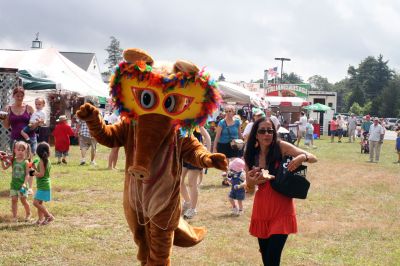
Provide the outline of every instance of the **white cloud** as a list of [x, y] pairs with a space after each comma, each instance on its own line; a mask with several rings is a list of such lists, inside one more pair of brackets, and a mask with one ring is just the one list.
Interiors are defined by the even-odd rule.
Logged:
[[346, 76], [348, 65], [358, 65], [365, 57], [383, 55], [385, 60], [390, 60], [389, 66], [398, 69], [400, 64], [400, 56], [398, 49], [400, 42], [399, 35], [400, 9], [397, 0], [378, 1], [314, 0], [278, 1], [264, 0], [242, 1], [236, 0], [230, 1], [206, 0], [199, 2], [176, 0], [165, 1], [123, 0], [113, 2], [101, 0], [39, 1], [21, 0], [17, 1], [4, 1], [0, 10], [0, 23], [2, 27], [2, 35], [0, 39], [0, 48], [17, 49], [29, 49], [35, 33], [39, 32], [44, 47], [53, 47], [63, 51], [95, 52], [100, 63], [104, 62], [107, 55], [104, 50], [110, 42], [109, 37], [114, 35], [120, 42], [122, 48], [137, 47], [147, 50], [155, 59], [169, 60], [173, 61], [182, 58], [192, 61], [201, 67], [205, 66], [217, 78], [222, 72], [230, 80], [246, 80], [263, 78], [263, 70], [281, 64], [274, 57], [288, 57], [293, 60], [284, 63], [284, 72], [294, 72], [305, 79], [313, 75], [318, 74], [328, 78], [330, 82], [338, 81]]

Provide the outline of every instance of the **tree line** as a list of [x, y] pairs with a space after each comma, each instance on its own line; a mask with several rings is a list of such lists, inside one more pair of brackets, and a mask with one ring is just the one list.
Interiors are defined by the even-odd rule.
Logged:
[[[373, 116], [386, 117], [400, 117], [400, 75], [388, 66], [388, 60], [383, 60], [383, 54], [377, 57], [369, 56], [362, 60], [358, 66], [349, 66], [347, 72], [348, 76], [336, 83], [330, 83], [327, 78], [317, 75], [312, 76], [307, 80], [311, 85], [312, 90], [323, 91], [333, 91], [337, 92], [337, 111], [341, 113], [352, 112], [358, 115], [362, 115], [369, 114]], [[110, 74], [112, 70], [122, 59], [122, 50], [119, 42], [115, 37], [111, 36], [111, 41], [109, 46], [105, 49], [108, 53], [108, 57], [105, 62], [110, 70], [102, 74]], [[292, 71], [291, 73], [283, 73], [282, 78], [283, 83], [297, 84], [304, 83], [303, 79]], [[261, 79], [255, 82], [263, 83]]]

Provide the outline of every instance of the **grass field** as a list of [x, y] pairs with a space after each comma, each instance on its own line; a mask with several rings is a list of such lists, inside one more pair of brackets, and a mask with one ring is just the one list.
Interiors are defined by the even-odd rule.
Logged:
[[[331, 143], [326, 139], [316, 140], [317, 149], [311, 151], [318, 156], [319, 162], [308, 167], [308, 175], [311, 185], [308, 199], [296, 201], [299, 234], [290, 235], [283, 253], [281, 265], [400, 265], [400, 165], [392, 163], [398, 159], [394, 149], [394, 141], [385, 141], [381, 154], [381, 161], [377, 164], [368, 162], [368, 155], [360, 154], [359, 143]], [[11, 217], [9, 193], [10, 171], [3, 171], [0, 175], [0, 265], [137, 265], [136, 256], [136, 248], [125, 220], [122, 207], [122, 196], [124, 172], [106, 170], [109, 148], [99, 147], [97, 159], [98, 167], [79, 166], [79, 148], [73, 146], [68, 166], [52, 165], [53, 201], [46, 205], [56, 218], [55, 222], [47, 226], [36, 226], [26, 223], [11, 223]], [[261, 265], [261, 260], [256, 239], [248, 234], [248, 226], [251, 213], [252, 196], [245, 198], [245, 215], [238, 217], [230, 217], [230, 205], [227, 199], [229, 189], [220, 185], [219, 171], [209, 170], [200, 188], [199, 213], [190, 223], [194, 225], [207, 227], [208, 232], [204, 241], [193, 248], [173, 248], [172, 261], [173, 265]], [[122, 169], [124, 165], [123, 149], [117, 166]], [[19, 216], [23, 219], [24, 211], [19, 203]]]

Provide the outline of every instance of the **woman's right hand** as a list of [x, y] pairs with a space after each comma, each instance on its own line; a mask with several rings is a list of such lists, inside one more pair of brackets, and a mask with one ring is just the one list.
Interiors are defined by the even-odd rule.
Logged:
[[264, 178], [260, 167], [253, 167], [253, 169], [248, 171], [247, 174], [247, 184], [251, 186], [262, 184], [266, 182], [268, 180]]

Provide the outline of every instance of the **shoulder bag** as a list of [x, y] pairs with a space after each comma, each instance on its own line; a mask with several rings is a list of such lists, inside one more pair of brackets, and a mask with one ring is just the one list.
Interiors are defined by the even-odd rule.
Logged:
[[286, 196], [291, 198], [306, 199], [308, 191], [310, 186], [310, 182], [306, 178], [307, 166], [301, 164], [296, 170], [292, 172], [288, 171], [287, 166], [292, 159], [291, 157], [285, 157], [282, 161], [276, 174], [275, 179], [270, 180], [271, 187], [276, 191]]
[[229, 137], [231, 141], [230, 140], [230, 145], [233, 150], [242, 150], [244, 147], [244, 141], [241, 139], [233, 139], [230, 133], [229, 127], [228, 126], [226, 122], [227, 121], [224, 121], [228, 132]]

